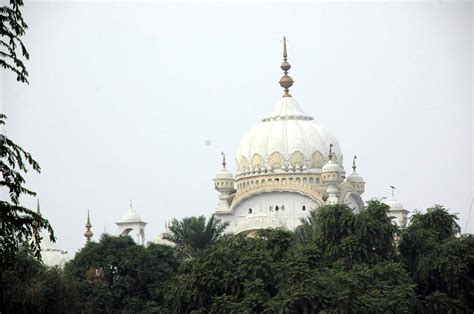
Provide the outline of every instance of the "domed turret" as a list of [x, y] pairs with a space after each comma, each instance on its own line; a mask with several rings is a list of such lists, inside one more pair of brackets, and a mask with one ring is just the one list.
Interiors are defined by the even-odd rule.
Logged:
[[403, 204], [398, 200], [394, 198], [394, 192], [395, 188], [394, 186], [390, 186], [392, 190], [392, 197], [389, 199], [384, 200], [384, 203], [390, 207], [389, 212], [389, 216], [391, 216], [393, 220], [396, 224], [400, 226], [404, 226], [407, 224], [408, 220], [408, 215], [409, 211], [405, 209], [404, 208]]
[[232, 197], [231, 195], [235, 192], [234, 184], [235, 180], [231, 172], [226, 169], [226, 164], [225, 155], [222, 151], [223, 162], [222, 160], [222, 169], [218, 172], [214, 181], [215, 189], [220, 192], [219, 199], [220, 201], [218, 207], [218, 211], [225, 211], [229, 210], [229, 208]]
[[337, 185], [344, 180], [344, 174], [342, 168], [336, 163], [332, 160], [333, 156], [332, 149], [333, 145], [332, 142], [329, 146], [329, 159], [327, 163], [322, 167], [322, 179], [323, 183], [328, 185], [326, 190], [328, 197], [326, 201], [327, 204], [338, 204], [338, 198], [337, 196], [338, 192]]
[[322, 181], [327, 184], [332, 185], [337, 184], [343, 181], [343, 177], [344, 177], [342, 168], [335, 162], [333, 160], [333, 151], [332, 153], [333, 143], [329, 144], [329, 159], [327, 163], [322, 167]]
[[145, 245], [145, 227], [147, 223], [143, 221], [138, 213], [134, 210], [132, 205], [132, 201], [130, 199], [130, 204], [129, 208], [125, 214], [124, 214], [119, 222], [115, 222], [119, 230], [119, 235], [123, 235], [125, 236], [130, 235], [138, 244]]
[[362, 177], [356, 171], [356, 165], [355, 161], [357, 158], [357, 156], [354, 156], [353, 161], [353, 167], [352, 165], [353, 172], [347, 177], [347, 181], [351, 183], [355, 190], [359, 195], [363, 193], [365, 189], [365, 183]]

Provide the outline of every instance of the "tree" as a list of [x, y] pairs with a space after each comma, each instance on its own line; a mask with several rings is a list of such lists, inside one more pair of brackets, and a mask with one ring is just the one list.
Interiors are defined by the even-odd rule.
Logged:
[[323, 206], [314, 211], [311, 211], [309, 216], [302, 220], [302, 225], [295, 230], [295, 236], [302, 243], [313, 243], [322, 250], [324, 260], [328, 263], [342, 262], [350, 268], [352, 264], [363, 263], [374, 264], [377, 262], [391, 259], [395, 253], [395, 249], [394, 236], [398, 233], [398, 229], [387, 215], [389, 207], [387, 205], [375, 200], [370, 200], [365, 210], [356, 215], [348, 206], [341, 204]]
[[119, 311], [132, 312], [148, 312], [159, 311], [164, 301], [164, 295], [167, 288], [167, 283], [174, 274], [178, 266], [178, 262], [173, 253], [173, 249], [166, 246], [151, 244], [146, 248], [137, 244], [128, 236], [115, 237], [103, 234], [99, 243], [89, 242], [64, 268], [65, 275], [74, 292], [73, 303], [67, 312], [115, 312]]
[[410, 225], [400, 235], [400, 251], [402, 259], [417, 285], [416, 291], [420, 300], [419, 311], [426, 313], [443, 313], [452, 311], [463, 312], [474, 312], [474, 306], [474, 281], [474, 237], [470, 235], [460, 235], [460, 228], [456, 221], [457, 216], [448, 212], [445, 208], [439, 205], [435, 205], [424, 213], [415, 213], [411, 218]]
[[[53, 231], [48, 221], [35, 212], [20, 205], [20, 195], [29, 195], [34, 196], [36, 193], [24, 187], [25, 182], [24, 175], [28, 170], [29, 166], [36, 172], [40, 173], [40, 166], [32, 157], [29, 153], [16, 144], [4, 134], [0, 134], [0, 187], [7, 190], [9, 195], [9, 201], [5, 200], [0, 200], [0, 237], [1, 241], [0, 248], [2, 266], [6, 264], [15, 254], [23, 243], [29, 242], [33, 253], [35, 257], [40, 258], [40, 240], [41, 242], [40, 230], [44, 228], [49, 232], [51, 241], [55, 241]], [[0, 113], [0, 126], [4, 125], [6, 116]]]
[[28, 73], [25, 65], [18, 54], [18, 50], [25, 59], [29, 59], [29, 55], [27, 50], [20, 37], [24, 35], [27, 28], [27, 25], [24, 20], [21, 13], [20, 8], [23, 4], [23, 0], [10, 0], [8, 5], [0, 7], [0, 58], [0, 65], [5, 69], [13, 71], [16, 75], [18, 81], [28, 83]]
[[6, 282], [2, 286], [2, 292], [4, 296], [2, 308], [6, 313], [62, 313], [66, 312], [67, 306], [67, 302], [71, 300], [67, 283], [63, 278], [61, 270], [57, 267], [50, 268], [45, 266], [31, 255], [28, 247], [22, 247], [18, 252], [14, 261], [2, 270], [2, 276]]
[[[274, 259], [272, 252], [262, 238], [248, 238], [241, 235], [232, 235], [222, 237], [212, 246], [202, 251], [197, 252], [192, 259], [185, 260], [183, 264], [171, 285], [167, 295], [167, 305], [170, 311], [176, 313], [203, 312], [262, 312], [268, 299], [275, 294], [275, 274]], [[268, 233], [266, 237], [272, 237]]]
[[193, 217], [187, 217], [180, 220], [174, 219], [169, 227], [169, 232], [164, 235], [163, 238], [176, 244], [176, 249], [182, 257], [189, 258], [198, 251], [205, 249], [212, 245], [223, 233], [228, 224], [229, 223], [221, 223], [213, 214], [207, 222], [205, 216]]

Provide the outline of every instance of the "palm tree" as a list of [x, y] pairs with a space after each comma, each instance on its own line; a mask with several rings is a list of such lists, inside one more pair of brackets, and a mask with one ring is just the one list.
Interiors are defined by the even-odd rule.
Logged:
[[169, 227], [169, 231], [163, 235], [163, 239], [170, 241], [176, 244], [177, 249], [185, 258], [189, 258], [196, 252], [204, 249], [210, 246], [221, 236], [228, 225], [228, 223], [221, 223], [213, 214], [207, 222], [205, 216], [202, 215], [198, 217], [195, 216], [183, 218], [182, 220], [173, 219]]

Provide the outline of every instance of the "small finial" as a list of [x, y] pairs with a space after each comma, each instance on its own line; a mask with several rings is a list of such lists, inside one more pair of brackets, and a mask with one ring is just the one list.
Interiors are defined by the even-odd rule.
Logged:
[[352, 168], [354, 173], [356, 170], [356, 162], [355, 162], [357, 158], [357, 157], [355, 154], [353, 158], [353, 163]]
[[279, 82], [281, 87], [283, 87], [286, 93], [282, 96], [285, 97], [292, 97], [289, 93], [289, 88], [293, 85], [294, 81], [293, 80], [288, 74], [288, 72], [291, 67], [291, 66], [287, 61], [288, 53], [287, 55], [286, 37], [283, 37], [283, 58], [284, 62], [282, 63], [281, 68], [284, 72], [284, 74], [281, 78]]
[[93, 235], [92, 231], [90, 230], [92, 226], [90, 222], [90, 214], [88, 209], [87, 220], [87, 222], [85, 226], [86, 228], [86, 232], [84, 234], [87, 240], [87, 242], [89, 242]]
[[132, 199], [129, 200], [130, 208], [134, 208], [133, 207]]
[[397, 189], [393, 186], [390, 186], [391, 190], [392, 199], [393, 197], [394, 199], [394, 190]]
[[329, 145], [329, 160], [333, 161], [332, 160], [333, 155], [332, 150], [333, 145], [331, 142]]
[[222, 152], [221, 153], [223, 159], [222, 164], [223, 168], [227, 167], [226, 166], [226, 163], [225, 154], [226, 153]]

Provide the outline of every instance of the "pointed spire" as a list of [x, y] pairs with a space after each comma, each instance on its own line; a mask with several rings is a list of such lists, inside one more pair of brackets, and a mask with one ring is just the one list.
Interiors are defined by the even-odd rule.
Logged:
[[130, 207], [132, 210], [133, 206], [132, 199], [129, 200]]
[[[41, 216], [40, 206], [39, 199], [37, 199], [37, 207], [36, 211], [39, 216]], [[35, 225], [38, 228], [40, 224], [39, 217], [37, 220], [36, 218]]]
[[329, 145], [329, 156], [328, 154], [329, 160], [333, 161], [332, 160], [333, 155], [332, 150], [333, 145], [331, 142]]
[[223, 168], [226, 168], [226, 164], [225, 153], [223, 152], [221, 152], [221, 154], [223, 158], [222, 164]]
[[87, 222], [85, 226], [86, 228], [86, 232], [84, 234], [87, 240], [87, 242], [89, 242], [93, 235], [92, 231], [90, 230], [92, 226], [90, 222], [90, 214], [88, 209], [87, 220]]
[[285, 93], [282, 97], [292, 97], [289, 93], [289, 88], [293, 85], [294, 81], [293, 80], [288, 74], [288, 72], [291, 67], [291, 66], [287, 61], [288, 58], [286, 42], [286, 37], [283, 37], [283, 60], [284, 60], [281, 66], [281, 68], [284, 72], [284, 74], [281, 78], [279, 82], [280, 86], [284, 88]]
[[356, 162], [355, 162], [357, 158], [357, 157], [355, 154], [353, 158], [353, 163], [352, 167], [354, 174], [356, 171]]

